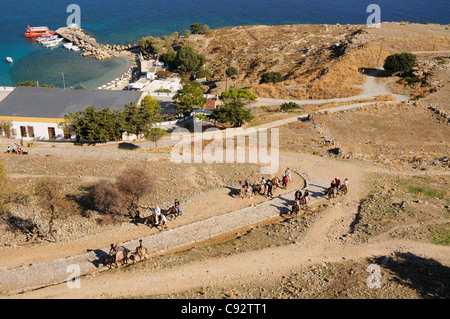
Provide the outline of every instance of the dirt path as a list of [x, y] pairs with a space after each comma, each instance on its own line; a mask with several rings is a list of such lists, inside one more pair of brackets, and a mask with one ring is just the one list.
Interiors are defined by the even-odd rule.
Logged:
[[332, 173], [350, 177], [351, 185], [348, 195], [340, 200], [331, 200], [335, 203], [320, 214], [312, 226], [307, 229], [304, 237], [295, 244], [242, 253], [220, 258], [211, 258], [161, 270], [139, 270], [102, 273], [95, 276], [81, 279], [81, 289], [70, 289], [64, 284], [54, 286], [11, 297], [16, 298], [106, 298], [139, 296], [157, 294], [168, 294], [208, 286], [225, 287], [230, 285], [255, 284], [270, 284], [294, 270], [325, 262], [356, 261], [373, 256], [388, 255], [394, 252], [407, 252], [433, 259], [445, 265], [450, 265], [450, 247], [390, 238], [383, 233], [366, 244], [358, 244], [353, 241], [349, 231], [360, 201], [366, 194], [365, 173], [377, 171], [374, 167], [363, 167], [354, 163], [344, 163], [327, 159], [317, 159], [314, 163], [307, 155], [297, 155], [297, 163], [306, 171], [312, 170], [322, 178], [329, 177]]
[[[124, 242], [158, 233], [160, 230], [152, 229], [142, 224], [124, 223], [93, 235], [69, 241], [62, 241], [54, 243], [48, 243], [30, 246], [9, 248], [0, 251], [0, 270], [5, 270], [20, 266], [58, 258], [63, 258], [79, 254], [84, 253], [88, 250], [93, 250], [103, 248], [108, 246], [113, 242]], [[170, 228], [175, 228], [246, 207], [260, 203], [266, 200], [262, 195], [254, 198], [234, 198], [235, 191], [232, 188], [224, 187], [201, 194], [182, 204], [183, 210], [183, 216], [167, 223]], [[290, 183], [286, 189], [275, 189], [273, 193], [276, 196], [293, 191], [304, 186], [304, 181], [297, 177]], [[282, 161], [282, 165], [289, 167], [295, 167], [295, 162], [288, 158]], [[277, 175], [282, 176], [281, 172]], [[15, 176], [17, 179], [21, 176]]]
[[320, 104], [336, 102], [349, 102], [367, 99], [381, 96], [391, 94], [396, 98], [398, 102], [407, 101], [409, 100], [409, 96], [394, 94], [386, 87], [385, 83], [379, 83], [376, 81], [377, 77], [382, 71], [382, 69], [377, 69], [379, 70], [372, 71], [372, 73], [366, 76], [366, 80], [364, 84], [360, 86], [364, 90], [361, 94], [345, 98], [326, 99], [320, 100], [294, 100], [262, 98], [258, 98], [257, 102], [253, 103], [253, 104], [262, 102], [272, 104], [279, 104], [283, 103], [287, 101], [296, 103], [300, 105], [309, 104]]

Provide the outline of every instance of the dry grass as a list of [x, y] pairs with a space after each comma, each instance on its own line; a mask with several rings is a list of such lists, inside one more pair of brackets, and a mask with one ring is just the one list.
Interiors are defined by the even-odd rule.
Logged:
[[360, 109], [355, 111], [342, 113], [331, 113], [325, 116], [320, 116], [315, 119], [315, 124], [326, 127], [330, 137], [339, 142], [339, 146], [348, 154], [363, 154], [371, 158], [385, 158], [394, 163], [417, 161], [418, 165], [424, 159], [430, 159], [439, 157], [448, 156], [448, 150], [450, 131], [448, 126], [440, 122], [423, 106], [415, 106], [411, 104], [396, 104], [394, 107], [381, 103], [373, 107]]
[[[353, 25], [349, 26], [302, 25], [284, 26], [257, 26], [226, 28], [213, 31], [213, 36], [208, 38], [197, 36], [191, 39], [209, 60], [207, 65], [213, 72], [217, 87], [213, 92], [220, 92], [225, 89], [225, 69], [231, 65], [238, 69], [239, 75], [234, 79], [228, 79], [228, 88], [232, 85], [239, 87], [249, 87], [258, 97], [273, 98], [323, 99], [349, 97], [360, 94], [362, 89], [357, 86], [364, 83], [364, 76], [358, 69], [363, 68], [380, 68], [388, 55], [398, 52], [409, 52], [435, 50], [450, 50], [450, 38], [444, 26], [401, 23], [383, 23], [382, 28], [366, 30], [364, 26]], [[275, 71], [284, 74], [285, 81], [275, 84], [259, 84], [260, 76], [267, 71]], [[333, 45], [347, 43], [349, 47], [342, 56], [334, 50]]]

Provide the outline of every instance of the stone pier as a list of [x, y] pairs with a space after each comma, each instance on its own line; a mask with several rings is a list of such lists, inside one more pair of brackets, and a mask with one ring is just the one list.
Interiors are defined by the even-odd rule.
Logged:
[[106, 44], [106, 45], [98, 43], [95, 38], [88, 35], [83, 29], [71, 27], [63, 27], [56, 30], [55, 33], [63, 38], [68, 41], [80, 47], [83, 51], [81, 54], [82, 56], [95, 58], [99, 60], [104, 60], [120, 56], [122, 51], [131, 49], [133, 47], [130, 45], [125, 46], [121, 45], [112, 45]]

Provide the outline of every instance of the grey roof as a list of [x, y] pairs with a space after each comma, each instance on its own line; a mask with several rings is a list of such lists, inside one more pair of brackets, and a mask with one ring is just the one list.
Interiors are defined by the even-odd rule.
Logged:
[[84, 110], [88, 106], [94, 106], [98, 109], [103, 109], [109, 107], [113, 109], [119, 109], [126, 104], [131, 102], [138, 103], [142, 93], [138, 91], [114, 90], [91, 90], [29, 87], [17, 87], [9, 95], [0, 102], [0, 116], [29, 117], [56, 118], [62, 118], [69, 112], [75, 112]]

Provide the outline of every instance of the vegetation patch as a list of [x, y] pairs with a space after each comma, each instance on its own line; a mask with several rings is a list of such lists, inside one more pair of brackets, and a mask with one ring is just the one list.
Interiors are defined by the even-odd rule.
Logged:
[[442, 245], [450, 245], [450, 223], [446, 223], [446, 224], [437, 225], [431, 228], [431, 239], [432, 243]]

